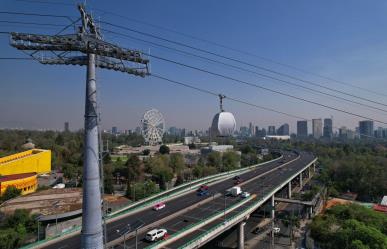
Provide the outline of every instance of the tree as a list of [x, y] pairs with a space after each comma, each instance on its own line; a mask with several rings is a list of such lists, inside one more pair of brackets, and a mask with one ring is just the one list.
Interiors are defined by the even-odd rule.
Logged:
[[160, 146], [159, 150], [160, 154], [164, 155], [165, 154], [169, 154], [170, 150], [168, 146], [163, 144], [163, 145]]
[[136, 181], [139, 177], [141, 173], [141, 164], [142, 164], [138, 156], [134, 154], [132, 154], [128, 156], [128, 159], [125, 164], [127, 168], [128, 174], [128, 180], [129, 182]]
[[10, 199], [14, 198], [20, 195], [21, 194], [21, 190], [17, 188], [14, 186], [8, 186], [5, 191], [1, 197], [1, 201], [6, 201]]
[[185, 163], [183, 155], [179, 153], [175, 153], [170, 155], [169, 166], [174, 170], [172, 171], [176, 174], [179, 174], [184, 168], [185, 167]]
[[148, 156], [150, 153], [151, 152], [150, 149], [147, 149], [143, 150], [142, 154], [145, 156]]
[[228, 152], [224, 152], [222, 156], [223, 170], [224, 171], [230, 171], [238, 168], [239, 166], [240, 157], [239, 156], [236, 152], [230, 151]]
[[210, 152], [207, 157], [207, 166], [211, 166], [214, 167], [220, 171], [221, 171], [222, 162], [222, 158], [221, 153], [220, 153], [216, 151], [212, 151], [214, 152]]

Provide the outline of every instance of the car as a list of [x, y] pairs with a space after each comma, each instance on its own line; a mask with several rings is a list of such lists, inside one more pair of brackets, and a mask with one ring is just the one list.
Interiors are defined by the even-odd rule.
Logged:
[[159, 240], [167, 236], [167, 230], [165, 229], [153, 229], [146, 234], [145, 238], [147, 241], [151, 241], [151, 242]]
[[236, 180], [240, 179], [240, 176], [236, 176], [232, 179]]
[[200, 192], [206, 190], [208, 191], [209, 187], [206, 185], [202, 185], [202, 187], [201, 185], [197, 191], [198, 192]]
[[234, 183], [234, 185], [237, 185], [243, 182], [242, 181], [241, 179], [237, 179]]
[[273, 227], [273, 232], [275, 233], [279, 233], [280, 232], [280, 228], [278, 227]]
[[153, 206], [153, 210], [157, 211], [162, 209], [165, 208], [166, 204], [165, 206], [165, 203], [164, 203], [160, 202], [162, 203], [157, 203], [157, 204]]
[[246, 198], [250, 197], [250, 193], [246, 192], [242, 192], [241, 195], [242, 198]]
[[198, 196], [202, 196], [209, 195], [209, 191], [207, 190], [203, 190], [197, 193]]

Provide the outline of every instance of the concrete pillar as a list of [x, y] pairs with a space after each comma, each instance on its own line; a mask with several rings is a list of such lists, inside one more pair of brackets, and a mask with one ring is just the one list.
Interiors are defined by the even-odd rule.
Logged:
[[316, 170], [316, 165], [317, 164], [313, 163], [313, 171], [315, 174]]
[[275, 215], [275, 199], [274, 195], [272, 195], [271, 200], [271, 217], [274, 221]]
[[313, 214], [313, 208], [311, 205], [309, 208], [309, 218], [312, 218]]
[[247, 223], [243, 221], [239, 223], [238, 228], [238, 249], [244, 249], [244, 227], [246, 224]]
[[302, 189], [303, 183], [303, 178], [302, 180], [303, 175], [302, 177], [302, 171], [299, 175], [299, 184]]
[[292, 185], [290, 180], [288, 183], [288, 198], [291, 199], [292, 195]]

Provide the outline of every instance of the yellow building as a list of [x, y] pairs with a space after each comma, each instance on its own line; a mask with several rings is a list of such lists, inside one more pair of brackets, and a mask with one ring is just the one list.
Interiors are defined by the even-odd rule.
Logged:
[[11, 175], [27, 173], [35, 173], [40, 174], [47, 173], [51, 172], [51, 151], [49, 150], [35, 149], [30, 150], [8, 156], [0, 158], [0, 175], [4, 176]]
[[24, 173], [22, 174], [17, 174], [6, 176], [1, 176], [0, 179], [0, 196], [5, 192], [8, 186], [14, 186], [19, 189], [21, 190], [21, 194], [23, 195], [35, 192], [38, 186], [37, 175], [36, 173]]

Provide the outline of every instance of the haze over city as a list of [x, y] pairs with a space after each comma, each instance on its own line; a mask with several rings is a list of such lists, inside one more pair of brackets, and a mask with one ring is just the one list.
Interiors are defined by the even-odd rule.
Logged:
[[[198, 1], [192, 2], [171, 1], [167, 3], [150, 1], [137, 2], [135, 8], [126, 1], [117, 1], [113, 4], [100, 1], [87, 1], [87, 6], [93, 13], [95, 19], [122, 25], [214, 52], [315, 82], [325, 86], [385, 103], [385, 97], [344, 85], [244, 54], [164, 30], [169, 29], [253, 54], [380, 93], [387, 94], [384, 85], [387, 78], [385, 71], [387, 64], [387, 36], [384, 25], [387, 21], [385, 11], [387, 4], [383, 1], [375, 1], [371, 4], [361, 1], [333, 1], [313, 2], [307, 1], [287, 2], [279, 1], [261, 2], [249, 1], [237, 4], [231, 1], [219, 2]], [[34, 61], [0, 60], [2, 80], [0, 95], [1, 128], [50, 129], [63, 129], [63, 122], [68, 121], [74, 131], [83, 127], [85, 68], [74, 66], [45, 66]], [[102, 126], [105, 130], [115, 126], [124, 129], [132, 129], [138, 126], [144, 112], [154, 106], [163, 113], [167, 126], [175, 126], [190, 129], [208, 129], [213, 115], [219, 110], [217, 98], [150, 77], [140, 78], [99, 69], [97, 73], [97, 80]], [[237, 84], [231, 81], [168, 63], [164, 61], [150, 58], [151, 72], [159, 74], [203, 88], [308, 119], [333, 117], [335, 127], [345, 126], [354, 129], [362, 119], [261, 90]], [[105, 32], [104, 37], [125, 47], [139, 49], [160, 56], [248, 81], [321, 103], [330, 105], [372, 118], [385, 121], [383, 112], [354, 104], [346, 103], [330, 97], [318, 95], [309, 91], [227, 67], [218, 65], [111, 33]], [[247, 126], [250, 121], [261, 127], [289, 123], [291, 132], [296, 132], [296, 119], [232, 102], [225, 98], [224, 108], [235, 115], [238, 126]], [[52, 13], [60, 6], [62, 15], [75, 16], [73, 6], [38, 4], [25, 1], [5, 1], [0, 2], [0, 8], [9, 10]], [[18, 31], [50, 34], [59, 31], [60, 28], [18, 24], [3, 24], [0, 31]], [[9, 37], [0, 34], [0, 51], [3, 57], [24, 57], [22, 53], [9, 46]], [[46, 18], [51, 24], [65, 24], [66, 20]], [[8, 15], [4, 20], [22, 21], [27, 19]], [[123, 32], [102, 23], [102, 28]], [[145, 37], [134, 33], [135, 38]], [[160, 42], [145, 36], [147, 40]], [[156, 25], [162, 29], [144, 23]], [[375, 123], [375, 127], [384, 125]], [[102, 12], [108, 8], [109, 12]]]

